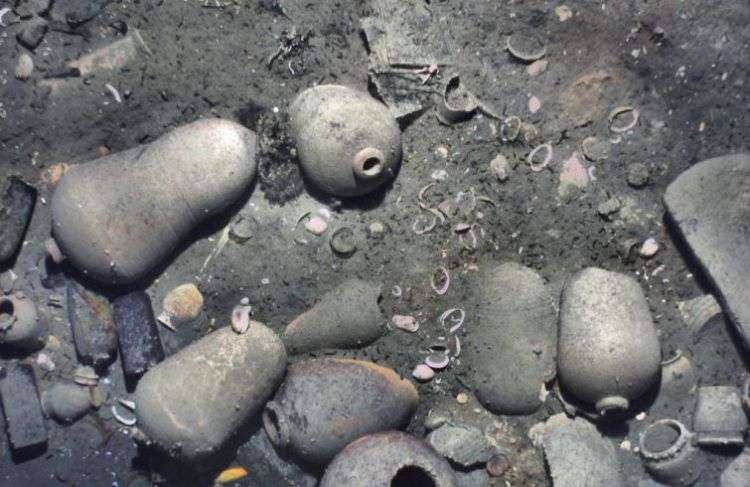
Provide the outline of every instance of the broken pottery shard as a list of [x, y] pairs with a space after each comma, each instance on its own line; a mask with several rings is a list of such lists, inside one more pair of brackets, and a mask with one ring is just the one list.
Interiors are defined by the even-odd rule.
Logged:
[[189, 461], [207, 457], [218, 451], [234, 433], [260, 410], [282, 380], [286, 367], [286, 353], [279, 337], [272, 330], [255, 321], [245, 333], [237, 334], [228, 326], [219, 329], [192, 343], [149, 371], [140, 379], [135, 394], [137, 424], [142, 433], [166, 454], [183, 461]]
[[442, 487], [455, 487], [457, 483], [450, 465], [423, 441], [405, 433], [393, 431], [366, 436], [351, 443], [328, 465], [319, 487], [417, 487], [421, 486]]
[[682, 316], [683, 320], [690, 330], [695, 333], [700, 332], [703, 327], [715, 316], [721, 313], [721, 307], [712, 295], [708, 294], [683, 301], [678, 302], [678, 308]]
[[80, 361], [85, 364], [99, 367], [111, 361], [116, 353], [117, 341], [117, 336], [109, 302], [104, 297], [87, 290], [75, 282], [69, 282], [67, 286], [67, 311], [75, 347]]
[[142, 291], [137, 291], [116, 298], [113, 302], [113, 314], [122, 364], [125, 375], [131, 376], [140, 375], [164, 359], [164, 352], [150, 300], [147, 294]]
[[318, 464], [326, 464], [350, 442], [362, 436], [383, 431], [403, 428], [410, 421], [418, 402], [418, 393], [410, 381], [401, 378], [393, 370], [370, 362], [347, 359], [313, 359], [291, 365], [285, 380], [272, 401], [267, 404], [263, 416], [264, 428], [274, 446], [281, 451], [287, 451], [301, 461]]
[[447, 17], [440, 17], [434, 13], [436, 6], [428, 6], [418, 0], [378, 0], [372, 3], [373, 16], [362, 18], [361, 23], [370, 51], [370, 77], [381, 96], [388, 105], [396, 118], [404, 117], [432, 104], [431, 98], [438, 90], [433, 85], [430, 74], [414, 73], [420, 68], [443, 66], [451, 63], [452, 43], [449, 33]]
[[325, 294], [319, 303], [293, 320], [284, 331], [282, 338], [290, 354], [297, 354], [327, 348], [337, 348], [350, 349], [368, 345], [382, 336], [385, 330], [385, 320], [378, 305], [381, 285], [354, 279], [345, 282], [335, 289]]
[[15, 254], [24, 236], [34, 208], [37, 193], [35, 189], [16, 177], [12, 176], [4, 180], [0, 200], [0, 263], [7, 261]]
[[15, 362], [0, 369], [0, 394], [7, 432], [12, 449], [16, 451], [44, 446], [47, 441], [47, 430], [39, 399], [34, 372], [30, 365]]
[[516, 263], [504, 263], [483, 275], [479, 291], [479, 323], [469, 334], [464, 344], [463, 357], [471, 372], [471, 379], [477, 399], [489, 410], [498, 414], [530, 414], [541, 406], [540, 392], [544, 383], [554, 378], [557, 336], [556, 311], [553, 300], [541, 277], [531, 269]]
[[625, 485], [622, 476], [620, 464], [613, 444], [602, 436], [593, 424], [581, 418], [570, 419], [563, 412], [550, 417], [545, 423], [542, 442], [545, 455], [555, 487], [578, 487], [585, 478], [585, 485], [615, 487]]
[[21, 292], [17, 292], [12, 295], [0, 297], [0, 346], [5, 344], [16, 349], [31, 351], [43, 348], [48, 336], [48, 324], [45, 316], [31, 299]]
[[485, 463], [497, 453], [483, 433], [476, 428], [470, 426], [446, 424], [431, 432], [427, 437], [427, 441], [439, 454], [464, 467], [470, 467], [474, 465]]
[[734, 459], [726, 468], [722, 473], [720, 479], [720, 487], [747, 487], [750, 476], [750, 447], [746, 447], [741, 454]]
[[595, 268], [586, 268], [570, 278], [563, 289], [560, 308], [558, 356], [558, 374], [561, 385], [580, 401], [593, 405], [599, 414], [627, 410], [632, 400], [638, 398], [659, 380], [661, 353], [659, 342], [646, 298], [638, 282], [633, 278], [627, 275]]
[[750, 191], [750, 154], [736, 154], [711, 159], [698, 163], [683, 173], [669, 185], [663, 199], [671, 220], [715, 286], [722, 306], [747, 346], [750, 347], [750, 300], [747, 293], [750, 288]]
[[255, 134], [238, 123], [219, 119], [202, 119], [176, 128], [153, 142], [103, 157], [91, 162], [77, 165], [66, 171], [56, 186], [52, 202], [52, 228], [54, 239], [62, 253], [75, 268], [93, 279], [110, 284], [133, 284], [151, 273], [203, 222], [226, 209], [248, 190], [255, 173]]
[[698, 389], [698, 398], [695, 412], [693, 418], [693, 429], [696, 435], [696, 441], [697, 445], [720, 446], [740, 446], [744, 444], [744, 434], [748, 427], [748, 421], [742, 406], [739, 389], [732, 386], [705, 386]]

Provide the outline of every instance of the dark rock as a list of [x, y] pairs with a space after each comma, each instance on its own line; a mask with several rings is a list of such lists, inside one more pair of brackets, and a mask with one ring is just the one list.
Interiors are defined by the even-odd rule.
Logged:
[[75, 282], [69, 282], [67, 288], [67, 311], [76, 350], [80, 361], [85, 364], [99, 367], [111, 361], [116, 352], [117, 342], [117, 335], [109, 303], [105, 298], [87, 290]]
[[17, 177], [11, 176], [5, 181], [0, 198], [0, 263], [5, 262], [15, 254], [24, 236], [34, 208], [37, 193], [36, 189], [25, 183]]
[[31, 50], [35, 49], [40, 44], [46, 33], [48, 28], [47, 21], [40, 17], [34, 17], [29, 20], [24, 22], [21, 30], [17, 36], [17, 40], [25, 47]]
[[264, 430], [260, 428], [252, 435], [248, 441], [241, 446], [238, 452], [238, 460], [244, 463], [253, 465], [254, 479], [259, 487], [275, 487], [287, 485], [298, 487], [315, 487], [317, 483], [317, 478], [278, 454], [269, 440]]
[[16, 451], [41, 447], [47, 443], [47, 430], [40, 403], [33, 369], [30, 365], [14, 362], [0, 370], [0, 393], [7, 431], [11, 447]]
[[22, 18], [27, 18], [36, 15], [40, 15], [49, 9], [51, 2], [50, 0], [17, 0], [14, 12]]
[[52, 8], [51, 13], [52, 18], [57, 21], [64, 21], [73, 26], [87, 22], [97, 16], [112, 0], [56, 0]]
[[136, 376], [142, 374], [164, 359], [164, 352], [150, 300], [147, 294], [142, 291], [137, 291], [116, 298], [113, 302], [113, 315], [116, 328], [120, 354], [125, 375], [130, 376]]
[[665, 204], [672, 221], [717, 289], [722, 306], [747, 346], [750, 347], [750, 301], [747, 297], [747, 291], [750, 287], [750, 235], [750, 160], [750, 154], [735, 154], [707, 160], [697, 164], [682, 174], [668, 187], [664, 197]]

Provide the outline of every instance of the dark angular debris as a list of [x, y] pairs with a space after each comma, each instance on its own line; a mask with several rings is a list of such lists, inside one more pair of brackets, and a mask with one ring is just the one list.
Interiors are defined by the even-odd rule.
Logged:
[[45, 13], [50, 8], [51, 0], [17, 0], [14, 9], [15, 13], [22, 18], [26, 18]]
[[15, 176], [11, 176], [3, 183], [2, 194], [0, 194], [0, 263], [7, 261], [15, 254], [24, 236], [34, 208], [37, 194], [37, 190]]
[[11, 447], [15, 452], [41, 447], [47, 444], [47, 430], [40, 403], [33, 369], [30, 365], [18, 362], [14, 362], [0, 369], [0, 394], [7, 432]]
[[164, 352], [159, 334], [150, 299], [144, 291], [136, 291], [116, 298], [113, 302], [113, 315], [117, 333], [118, 344], [124, 372], [126, 376], [139, 376], [164, 359]]
[[483, 464], [490, 460], [497, 452], [482, 432], [474, 427], [456, 424], [448, 423], [431, 432], [427, 437], [427, 442], [441, 455], [463, 467], [471, 467], [478, 464]]
[[48, 28], [48, 25], [46, 20], [40, 17], [34, 17], [29, 20], [24, 21], [20, 32], [18, 33], [17, 38], [18, 42], [28, 49], [33, 50], [40, 44], [46, 33]]

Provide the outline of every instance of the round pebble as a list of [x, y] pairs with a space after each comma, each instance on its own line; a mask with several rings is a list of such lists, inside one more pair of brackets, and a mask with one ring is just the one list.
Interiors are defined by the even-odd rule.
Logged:
[[311, 218], [305, 224], [305, 229], [309, 232], [315, 235], [322, 235], [326, 230], [328, 225], [326, 221], [320, 217], [316, 216]]
[[641, 188], [649, 184], [650, 174], [649, 168], [645, 164], [639, 163], [631, 163], [627, 169], [627, 181], [630, 186], [636, 188]]
[[433, 369], [424, 364], [418, 364], [414, 369], [412, 373], [413, 378], [421, 382], [427, 382], [431, 380], [435, 375], [435, 373]]
[[658, 252], [659, 248], [658, 242], [653, 238], [649, 238], [644, 241], [639, 250], [639, 256], [646, 258], [650, 258], [654, 256]]

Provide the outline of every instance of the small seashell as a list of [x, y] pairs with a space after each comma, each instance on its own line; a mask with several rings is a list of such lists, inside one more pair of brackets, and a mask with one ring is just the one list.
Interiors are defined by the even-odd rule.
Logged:
[[354, 231], [348, 227], [341, 227], [334, 231], [330, 239], [330, 246], [334, 253], [341, 257], [348, 258], [356, 252], [357, 246], [354, 240]]
[[[617, 107], [611, 111], [608, 118], [610, 125], [610, 130], [614, 133], [623, 133], [629, 131], [637, 125], [639, 118], [639, 111], [631, 106], [624, 106], [622, 107]], [[627, 115], [630, 114], [630, 120], [622, 122], [627, 119]]]
[[451, 356], [455, 358], [459, 357], [461, 352], [461, 345], [459, 337], [454, 335], [449, 338], [447, 342], [448, 350]]
[[454, 233], [461, 234], [459, 233], [464, 233], [471, 229], [471, 225], [469, 224], [464, 222], [460, 222], [455, 225], [453, 229]]
[[368, 232], [371, 237], [376, 238], [381, 238], [385, 232], [385, 228], [384, 224], [378, 221], [376, 221], [369, 224], [368, 228]]
[[515, 58], [528, 62], [535, 61], [542, 58], [546, 53], [546, 47], [540, 36], [530, 30], [523, 30], [518, 32], [514, 32], [506, 41], [506, 48]]
[[45, 248], [47, 255], [51, 258], [52, 262], [59, 265], [65, 260], [65, 258], [55, 240], [50, 238], [45, 241]]
[[490, 163], [490, 169], [495, 175], [499, 181], [503, 182], [507, 180], [509, 176], [510, 170], [510, 166], [508, 161], [506, 157], [500, 154], [498, 154]]
[[199, 317], [203, 309], [204, 301], [203, 296], [197, 287], [192, 283], [187, 283], [178, 286], [171, 290], [163, 299], [163, 311], [158, 320], [171, 328], [189, 323]]
[[589, 160], [595, 162], [601, 160], [607, 159], [609, 155], [610, 145], [609, 141], [593, 137], [586, 137], [581, 143], [581, 149], [585, 157]]
[[76, 370], [74, 374], [74, 382], [80, 385], [89, 386], [95, 386], [98, 384], [99, 378], [92, 366], [79, 366]]
[[428, 366], [424, 364], [418, 364], [414, 369], [412, 373], [412, 377], [417, 380], [421, 382], [427, 382], [434, 378], [435, 374], [434, 370]]
[[137, 420], [135, 416], [131, 414], [122, 414], [118, 409], [117, 405], [112, 405], [111, 410], [113, 417], [120, 423], [126, 426], [133, 426], [136, 424]]
[[535, 96], [531, 96], [528, 101], [528, 109], [531, 114], [535, 114], [537, 112], [541, 109], [541, 102], [538, 97]]
[[134, 401], [121, 398], [118, 398], [118, 402], [126, 408], [130, 410], [131, 411], [135, 411], [136, 407], [136, 405]]
[[305, 224], [305, 228], [308, 232], [318, 236], [323, 234], [326, 230], [328, 226], [327, 222], [322, 218], [318, 216], [314, 216], [308, 220]]
[[450, 275], [448, 269], [443, 266], [441, 266], [432, 274], [430, 283], [432, 288], [438, 295], [442, 295], [446, 294], [450, 286]]
[[639, 251], [640, 256], [647, 259], [653, 257], [657, 253], [659, 249], [659, 245], [657, 241], [653, 238], [647, 238], [643, 243]]
[[515, 116], [511, 116], [504, 119], [500, 127], [499, 131], [500, 137], [503, 142], [510, 142], [516, 140], [520, 133], [523, 124], [519, 117]]
[[453, 334], [457, 332], [461, 327], [464, 321], [466, 314], [464, 310], [460, 308], [452, 308], [447, 310], [442, 313], [439, 319], [442, 327], [444, 328], [448, 328], [449, 333]]
[[403, 293], [401, 287], [398, 285], [394, 285], [391, 291], [392, 296], [397, 297], [395, 298], [401, 297]]
[[543, 73], [547, 69], [548, 65], [548, 61], [545, 59], [541, 59], [531, 63], [526, 69], [528, 75], [532, 77], [538, 76]]
[[419, 328], [419, 324], [417, 320], [413, 316], [403, 315], [394, 315], [392, 318], [392, 322], [395, 327], [409, 332], [416, 332]]
[[230, 226], [229, 233], [233, 240], [238, 243], [243, 243], [253, 237], [256, 226], [257, 228], [257, 223], [252, 216], [241, 215], [235, 219]]
[[[546, 143], [536, 147], [531, 151], [527, 157], [527, 162], [530, 168], [534, 172], [539, 172], [546, 168], [549, 164], [552, 158], [553, 152], [552, 144]], [[544, 151], [544, 156], [541, 161], [535, 161], [537, 154], [542, 151]]]
[[433, 352], [425, 358], [424, 363], [432, 369], [435, 370], [441, 370], [445, 368], [449, 364], [450, 360], [449, 356], [443, 352]]
[[233, 330], [238, 333], [241, 334], [245, 333], [249, 328], [252, 321], [250, 317], [252, 309], [251, 306], [242, 305], [238, 305], [233, 308], [231, 319], [231, 325]]
[[438, 220], [436, 215], [432, 214], [430, 219], [427, 213], [422, 213], [416, 217], [412, 226], [414, 233], [418, 235], [422, 235], [430, 232], [437, 226]]
[[456, 401], [460, 404], [464, 404], [468, 403], [469, 399], [469, 398], [468, 394], [462, 392], [456, 395]]
[[33, 73], [34, 65], [33, 58], [28, 54], [24, 52], [19, 56], [17, 64], [15, 70], [15, 75], [17, 79], [21, 80], [25, 80], [29, 78]]

